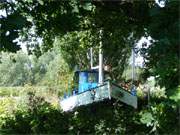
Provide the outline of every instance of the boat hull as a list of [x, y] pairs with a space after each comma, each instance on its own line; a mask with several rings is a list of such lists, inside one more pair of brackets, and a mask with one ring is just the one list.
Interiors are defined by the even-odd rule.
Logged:
[[72, 110], [76, 107], [89, 104], [96, 102], [99, 102], [105, 100], [111, 100], [112, 98], [122, 102], [135, 108], [137, 108], [137, 96], [132, 95], [131, 93], [126, 90], [125, 90], [119, 86], [114, 83], [112, 83], [109, 81], [105, 83], [104, 84], [104, 85], [99, 86], [95, 88], [87, 90], [87, 91], [80, 93], [76, 95], [74, 95], [65, 99], [63, 99], [60, 101], [60, 105], [63, 110], [64, 111], [68, 111]]

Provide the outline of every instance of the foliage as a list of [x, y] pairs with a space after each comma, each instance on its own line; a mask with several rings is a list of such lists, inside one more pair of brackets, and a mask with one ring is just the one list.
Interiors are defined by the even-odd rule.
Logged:
[[38, 85], [49, 86], [57, 86], [62, 90], [67, 90], [68, 86], [67, 85], [68, 82], [71, 82], [72, 78], [72, 72], [69, 68], [67, 64], [59, 52], [59, 48], [55, 47], [54, 47], [52, 51], [47, 52], [40, 57], [39, 57], [38, 61], [39, 65], [43, 66], [44, 67], [46, 71], [44, 75], [41, 77], [40, 75], [40, 81], [37, 82], [39, 82]]
[[146, 49], [144, 48], [143, 47], [142, 52], [144, 55], [145, 59], [147, 59], [146, 63], [146, 67], [145, 71], [147, 71], [145, 76], [153, 76], [155, 77], [157, 82], [161, 87], [165, 87], [168, 91], [167, 90], [167, 94], [172, 93], [171, 90], [179, 85], [179, 35], [178, 37], [179, 29], [179, 12], [178, 10], [179, 6], [179, 2], [175, 1], [169, 1], [164, 8], [159, 8], [161, 7], [156, 6], [150, 10], [151, 21], [150, 22], [148, 28], [148, 34], [155, 40], [152, 40], [152, 45]]
[[11, 112], [11, 115], [5, 115], [5, 117], [1, 118], [1, 130], [4, 131], [4, 129], [7, 133], [36, 134], [73, 134], [155, 134], [153, 133], [159, 134], [172, 133], [176, 134], [178, 130], [178, 125], [175, 124], [178, 122], [178, 117], [177, 106], [174, 102], [170, 102], [166, 100], [161, 99], [158, 101], [152, 101], [152, 103], [149, 107], [149, 109], [142, 106], [137, 110], [117, 102], [111, 101], [106, 101], [85, 106], [80, 107], [71, 112], [63, 112], [57, 108], [53, 107], [41, 97], [37, 96], [32, 92], [28, 94], [27, 102], [25, 102], [27, 105], [27, 109], [19, 107], [13, 112]]
[[[15, 52], [20, 49], [20, 47], [15, 41], [19, 36], [19, 31], [21, 31], [24, 27], [29, 28], [31, 25], [29, 21], [21, 14], [20, 10], [16, 8], [16, 4], [11, 1], [8, 1], [4, 0], [6, 1], [1, 1], [0, 6], [0, 10], [4, 11], [5, 13], [5, 15], [1, 15], [0, 18], [0, 42], [1, 40], [0, 47], [0, 51], [8, 51]], [[17, 21], [14, 21], [15, 20]]]
[[15, 96], [13, 97], [19, 96], [22, 91], [23, 91], [22, 88], [14, 87], [0, 87], [0, 96], [3, 97], [10, 97]]
[[3, 97], [18, 97], [23, 96], [21, 95], [28, 93], [26, 92], [31, 92], [35, 91], [36, 88], [36, 94], [41, 95], [42, 95], [44, 91], [44, 94], [49, 93], [47, 92], [51, 90], [51, 93], [55, 92], [55, 89], [54, 91], [52, 90], [57, 88], [56, 87], [52, 88], [54, 87], [42, 86], [36, 86], [26, 85], [23, 87], [18, 86], [20, 87], [0, 87], [0, 96]]
[[[19, 37], [22, 42], [27, 40], [27, 46], [29, 51], [35, 50], [30, 57], [22, 52], [14, 54], [1, 53], [0, 74], [0, 86], [22, 86], [26, 84], [35, 85], [46, 85], [51, 86], [49, 90], [53, 91], [52, 86], [57, 86], [62, 92], [67, 88], [68, 80], [72, 80], [72, 72], [76, 64], [82, 69], [88, 68], [87, 48], [94, 47], [96, 56], [100, 40], [103, 42], [104, 59], [105, 65], [110, 65], [112, 78], [118, 81], [123, 79], [123, 72], [127, 66], [127, 61], [130, 55], [130, 51], [134, 44], [143, 36], [148, 36], [152, 37], [151, 45], [148, 48], [145, 43], [141, 51], [145, 61], [146, 68], [143, 76], [146, 80], [149, 76], [154, 76], [161, 88], [155, 87], [152, 89], [157, 90], [165, 87], [169, 96], [165, 99], [152, 98], [151, 103], [146, 109], [144, 101], [140, 101], [138, 111], [131, 108], [113, 101], [108, 102], [106, 101], [78, 108], [73, 112], [64, 113], [58, 109], [53, 107], [41, 97], [36, 97], [33, 93], [29, 93], [28, 100], [25, 106], [20, 107], [9, 115], [6, 107], [15, 103], [8, 100], [0, 101], [0, 110], [2, 113], [0, 123], [3, 129], [8, 129], [9, 133], [36, 134], [50, 134], [54, 133], [79, 134], [90, 134], [94, 133], [99, 134], [168, 134], [172, 133], [176, 134], [178, 131], [178, 119], [179, 87], [179, 38], [179, 16], [178, 12], [179, 6], [179, 1], [167, 1], [165, 8], [158, 7], [154, 2], [143, 1], [139, 2], [117, 1], [76, 1], [72, 0], [64, 1], [58, 1], [50, 0], [46, 1], [38, 0], [13, 1], [5, 0], [0, 4], [0, 9], [4, 10], [8, 14], [0, 17], [0, 42], [0, 50], [6, 50], [14, 52], [19, 49], [15, 40]], [[43, 42], [41, 46], [36, 43], [30, 43], [38, 40], [38, 38], [42, 38]], [[103, 32], [101, 39], [98, 35], [101, 28]], [[34, 88], [28, 88], [34, 90], [39, 91]], [[94, 63], [98, 63], [97, 58]]]
[[172, 96], [168, 97], [172, 100], [173, 100], [179, 104], [180, 104], [180, 86], [177, 87], [179, 88], [175, 88], [171, 90], [172, 94], [169, 94]]
[[[177, 123], [179, 118], [178, 117], [177, 113], [178, 107], [177, 103], [171, 101], [163, 100], [165, 101], [161, 101], [161, 103], [153, 102], [152, 103], [149, 107], [149, 109], [145, 109], [140, 112], [139, 114], [141, 118], [140, 117], [140, 121], [148, 127], [150, 127], [150, 133], [163, 134], [163, 133], [170, 134], [176, 134], [178, 131], [178, 124], [175, 123]], [[172, 128], [174, 130], [171, 130]], [[168, 130], [169, 128], [170, 130]], [[168, 129], [167, 128], [168, 126]]]
[[9, 86], [7, 87], [14, 86], [23, 86], [28, 84], [32, 85], [55, 86], [59, 86], [59, 88], [63, 90], [67, 89], [66, 83], [71, 80], [72, 76], [72, 74], [67, 64], [59, 53], [59, 49], [54, 47], [52, 50], [45, 53], [41, 56], [38, 59], [36, 56], [32, 55], [29, 56], [21, 51], [19, 51], [15, 54], [2, 52], [1, 54], [0, 73], [0, 86]]
[[77, 32], [72, 32], [65, 35], [61, 38], [62, 37], [57, 38], [55, 45], [59, 47], [62, 54], [62, 55], [71, 68], [72, 69], [77, 65], [80, 67], [78, 68], [84, 69], [88, 67], [88, 61], [89, 61], [87, 57], [87, 52], [88, 48], [92, 46], [93, 42], [93, 36], [92, 36], [90, 31], [83, 31], [79, 32], [75, 31]]
[[[35, 25], [35, 30], [36, 36], [43, 37], [43, 47], [48, 48], [52, 47], [55, 37], [60, 37], [61, 47], [63, 54], [63, 56], [71, 66], [75, 64], [75, 62], [82, 68], [86, 68], [88, 64], [86, 55], [87, 49], [91, 46], [98, 46], [99, 42], [99, 30], [102, 28], [104, 32], [102, 38], [103, 42], [103, 46], [105, 57], [105, 64], [112, 66], [112, 77], [116, 79], [120, 79], [127, 62], [130, 52], [130, 48], [143, 33], [143, 27], [141, 30], [140, 24], [144, 24], [145, 19], [146, 17], [145, 13], [147, 13], [147, 3], [133, 4], [129, 3], [129, 5], [118, 0], [116, 6], [109, 2], [101, 2], [97, 1], [93, 2], [83, 1], [84, 2], [66, 1], [58, 2], [52, 0], [44, 2], [36, 1], [16, 1], [16, 7], [20, 12], [21, 14], [25, 15], [27, 19], [30, 18], [32, 24]], [[29, 29], [24, 30], [22, 37], [23, 39], [23, 36], [28, 38], [29, 35], [32, 40], [31, 33], [27, 34]], [[131, 8], [133, 10], [131, 12], [136, 14], [132, 15], [128, 14], [127, 8]], [[134, 41], [128, 37], [133, 33]], [[138, 15], [138, 10], [142, 10], [141, 14], [144, 13], [143, 15]], [[49, 8], [54, 7], [50, 10], [46, 10], [47, 6]], [[102, 19], [104, 23], [102, 26]], [[113, 52], [118, 51], [117, 54]], [[132, 19], [138, 20], [137, 22]], [[116, 25], [110, 25], [112, 24], [118, 24]], [[81, 56], [77, 56], [78, 53]], [[7, 4], [5, 1], [5, 5]], [[119, 24], [117, 23], [122, 22]], [[75, 57], [74, 52], [76, 55]], [[75, 61], [73, 59], [74, 57]]]
[[[179, 23], [178, 11], [179, 3], [176, 1], [167, 1], [165, 7], [161, 8], [153, 2], [145, 1], [138, 2], [120, 1], [113, 2], [109, 1], [75, 1], [71, 0], [65, 1], [58, 1], [50, 0], [45, 2], [40, 0], [38, 1], [30, 0], [10, 2], [6, 0], [1, 4], [1, 9], [7, 10], [8, 15], [1, 18], [2, 26], [2, 34], [3, 40], [7, 39], [8, 35], [6, 36], [7, 31], [5, 25], [10, 25], [12, 21], [7, 19], [18, 12], [18, 16], [13, 17], [17, 20], [22, 20], [18, 28], [13, 27], [13, 30], [16, 36], [12, 38], [8, 38], [8, 42], [12, 43], [13, 39], [17, 38], [17, 32], [21, 35], [19, 40], [30, 41], [36, 39], [37, 41], [40, 36], [43, 41], [42, 48], [38, 47], [34, 44], [32, 48], [36, 50], [35, 54], [39, 56], [43, 52], [53, 47], [53, 44], [56, 38], [60, 40], [58, 44], [62, 50], [62, 55], [67, 61], [72, 69], [76, 63], [81, 68], [86, 68], [88, 64], [86, 53], [87, 49], [91, 46], [98, 46], [100, 40], [99, 35], [99, 30], [102, 29], [103, 33], [102, 38], [105, 57], [105, 64], [110, 65], [112, 69], [111, 75], [113, 79], [122, 80], [122, 75], [127, 63], [130, 52], [130, 48], [143, 36], [151, 36], [153, 40], [153, 44], [147, 49], [143, 49], [142, 53], [146, 59], [146, 77], [150, 75], [155, 76], [159, 85], [164, 86], [166, 89], [173, 90], [170, 88], [178, 86], [178, 60], [179, 56], [178, 45], [178, 35]], [[34, 27], [34, 33], [28, 31]], [[6, 48], [13, 48], [8, 43]], [[19, 19], [23, 14], [24, 18], [23, 19]], [[30, 25], [25, 25], [27, 21]], [[9, 35], [13, 34], [11, 31]], [[170, 19], [166, 18], [170, 17]]]
[[13, 111], [13, 110], [17, 109], [16, 106], [15, 100], [13, 98], [10, 97], [6, 98], [0, 99], [0, 118], [6, 117], [6, 115], [10, 115]]
[[[16, 1], [12, 1], [4, 0], [4, 1], [0, 3], [0, 8], [6, 12], [6, 15], [5, 15], [0, 18], [1, 20], [1, 41], [3, 41], [1, 46], [1, 50], [4, 50], [15, 51], [21, 47], [17, 46], [17, 41], [16, 43], [12, 42], [19, 37], [21, 37], [20, 41], [21, 40], [25, 40], [31, 42], [31, 41], [33, 37], [34, 37], [36, 41], [38, 37], [43, 37], [44, 41], [45, 45], [46, 44], [45, 50], [47, 50], [46, 48], [51, 48], [53, 42], [52, 42], [54, 38], [54, 34], [59, 32], [63, 33], [69, 31], [70, 31], [77, 27], [78, 23], [78, 16], [73, 6], [74, 4], [76, 7], [76, 2], [72, 1], [57, 1], [51, 0], [43, 2], [44, 1], [38, 0], [40, 1], [32, 0]], [[29, 30], [35, 26], [35, 34], [30, 33]], [[10, 34], [8, 35], [5, 33], [9, 32]], [[29, 46], [30, 48], [34, 47], [34, 45], [33, 46]], [[47, 9], [51, 9], [52, 10], [47, 10]]]
[[[29, 93], [29, 95], [27, 105], [28, 106], [27, 110], [19, 110], [19, 109], [14, 113], [13, 117], [8, 117], [8, 115], [5, 119], [4, 117], [5, 123], [1, 123], [2, 128], [12, 129], [13, 133], [24, 133], [22, 134], [29, 133], [63, 133], [67, 128], [67, 120], [64, 119], [63, 115], [60, 111], [53, 108], [49, 103], [45, 102], [43, 98], [39, 97], [36, 97], [33, 93]], [[62, 128], [57, 128], [60, 126]]]
[[1, 78], [0, 79], [0, 86], [13, 86], [24, 85], [25, 82], [28, 83], [28, 80], [31, 78], [28, 78], [29, 73], [28, 68], [24, 67], [26, 66], [25, 64], [29, 65], [30, 61], [27, 55], [21, 52], [19, 52], [16, 54], [2, 53], [1, 55], [0, 72], [1, 70], [0, 74]]

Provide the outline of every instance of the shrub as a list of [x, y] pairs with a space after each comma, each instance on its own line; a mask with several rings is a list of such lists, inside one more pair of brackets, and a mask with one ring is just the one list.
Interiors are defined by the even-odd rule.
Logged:
[[133, 134], [137, 135], [142, 134], [142, 135], [149, 134], [168, 134], [172, 133], [176, 134], [178, 130], [178, 125], [176, 124], [178, 121], [177, 105], [169, 100], [163, 99], [152, 101], [148, 108], [143, 105], [138, 108], [138, 110], [134, 110], [133, 108], [118, 102], [114, 102], [113, 100], [100, 102], [76, 108], [74, 111], [65, 113], [58, 109], [53, 107], [52, 105], [44, 100], [44, 98], [37, 96], [33, 93], [31, 91], [28, 95], [27, 105], [26, 109], [18, 107], [18, 109], [13, 112], [12, 115], [7, 115], [2, 119], [1, 123], [2, 129], [9, 133], [13, 133], [30, 134], [122, 134]]
[[141, 123], [146, 125], [149, 129], [150, 130], [149, 133], [164, 134], [176, 134], [176, 133], [178, 130], [178, 115], [177, 110], [178, 108], [175, 102], [169, 100], [166, 100], [162, 101], [160, 103], [154, 102], [148, 107], [150, 108], [145, 108], [139, 113], [140, 117], [140, 121]]
[[28, 95], [28, 100], [27, 104], [28, 108], [25, 110], [19, 109], [14, 112], [13, 117], [6, 116], [3, 120], [4, 120], [4, 122], [2, 126], [3, 129], [7, 129], [12, 132], [15, 133], [24, 133], [22, 134], [31, 133], [63, 133], [67, 132], [68, 126], [68, 122], [64, 114], [59, 110], [54, 108], [48, 103], [43, 99], [45, 98], [35, 96], [35, 94], [30, 92]]

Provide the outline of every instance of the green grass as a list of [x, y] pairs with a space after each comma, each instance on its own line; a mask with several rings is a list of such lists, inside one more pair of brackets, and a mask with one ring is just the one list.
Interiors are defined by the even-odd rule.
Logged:
[[47, 95], [45, 94], [55, 95], [53, 94], [57, 95], [59, 90], [58, 87], [54, 87], [42, 86], [27, 86], [23, 87], [0, 87], [0, 96], [3, 97], [16, 96], [20, 96], [24, 94], [24, 93], [31, 92], [35, 92], [39, 95]]
[[17, 102], [18, 102], [24, 98], [26, 98], [28, 92], [33, 92], [38, 96], [44, 97], [45, 100], [50, 103], [55, 107], [58, 107], [59, 105], [59, 98], [62, 94], [64, 92], [58, 92], [61, 90], [57, 87], [40, 86], [25, 86], [23, 87], [0, 87], [0, 100], [3, 100], [7, 98], [11, 98], [15, 100]]

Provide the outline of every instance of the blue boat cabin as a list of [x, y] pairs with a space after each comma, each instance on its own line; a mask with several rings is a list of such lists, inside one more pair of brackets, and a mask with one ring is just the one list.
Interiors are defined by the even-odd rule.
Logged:
[[[66, 96], [66, 93], [64, 96], [64, 100], [63, 98], [60, 102], [61, 107], [64, 111], [68, 111], [71, 110], [76, 107], [83, 105], [86, 105], [95, 102], [103, 101], [104, 100], [113, 98], [121, 101], [136, 108], [137, 108], [137, 97], [131, 93], [126, 90], [115, 84], [109, 80], [103, 82], [103, 85], [99, 85], [98, 80], [99, 73], [98, 70], [87, 70], [83, 71], [76, 71], [74, 76], [75, 84], [76, 88], [72, 89], [74, 90]], [[106, 71], [106, 74], [104, 74], [104, 81], [109, 76]]]

